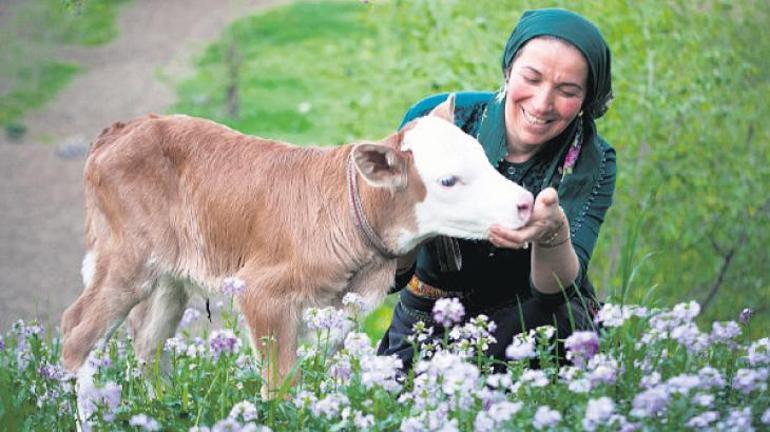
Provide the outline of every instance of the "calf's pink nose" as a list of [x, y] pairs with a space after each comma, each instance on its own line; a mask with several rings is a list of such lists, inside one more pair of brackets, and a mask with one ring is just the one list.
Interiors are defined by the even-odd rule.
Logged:
[[519, 218], [521, 219], [523, 223], [526, 223], [531, 215], [532, 207], [532, 205], [528, 203], [522, 203], [517, 206], [517, 210]]
[[517, 213], [519, 218], [522, 222], [522, 224], [526, 224], [531, 216], [534, 202], [534, 198], [531, 193], [527, 193], [527, 194], [517, 206]]

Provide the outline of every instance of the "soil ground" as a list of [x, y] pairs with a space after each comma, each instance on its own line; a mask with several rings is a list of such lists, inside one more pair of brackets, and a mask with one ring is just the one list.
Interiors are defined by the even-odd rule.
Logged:
[[[11, 142], [0, 135], [0, 332], [6, 332], [14, 320], [38, 318], [45, 324], [57, 326], [62, 312], [82, 291], [80, 268], [84, 252], [82, 174], [84, 155], [90, 141], [107, 125], [151, 112], [164, 113], [175, 100], [173, 84], [189, 72], [192, 59], [234, 19], [286, 1], [282, 0], [135, 0], [123, 8], [118, 19], [119, 36], [109, 44], [96, 48], [66, 47], [56, 53], [63, 59], [81, 64], [84, 70], [71, 83], [43, 108], [28, 115], [23, 121], [29, 131], [21, 141]], [[0, 21], [13, 18], [13, 10], [22, 0], [0, 0]]]

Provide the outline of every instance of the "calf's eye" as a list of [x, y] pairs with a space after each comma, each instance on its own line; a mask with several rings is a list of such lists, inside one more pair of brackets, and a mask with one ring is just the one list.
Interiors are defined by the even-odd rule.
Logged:
[[457, 177], [453, 176], [445, 176], [447, 177], [442, 177], [440, 180], [440, 184], [445, 187], [450, 187], [454, 186], [457, 182]]

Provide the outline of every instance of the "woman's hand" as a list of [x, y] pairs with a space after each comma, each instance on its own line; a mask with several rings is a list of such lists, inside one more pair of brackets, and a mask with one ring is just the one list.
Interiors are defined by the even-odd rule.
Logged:
[[554, 188], [549, 187], [540, 192], [536, 197], [531, 217], [527, 224], [519, 229], [513, 230], [497, 225], [491, 226], [489, 240], [495, 247], [515, 249], [527, 248], [529, 243], [537, 241], [552, 243], [556, 237], [561, 238], [563, 232], [568, 232], [568, 223], [563, 211], [559, 205], [558, 194]]

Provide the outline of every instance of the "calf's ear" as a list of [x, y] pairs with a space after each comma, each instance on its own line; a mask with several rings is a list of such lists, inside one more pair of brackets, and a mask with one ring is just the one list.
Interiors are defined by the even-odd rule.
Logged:
[[354, 146], [352, 151], [353, 161], [356, 167], [368, 184], [374, 187], [385, 187], [399, 189], [406, 187], [407, 181], [407, 161], [404, 155], [399, 151], [389, 146], [377, 144], [362, 143]]
[[429, 115], [431, 115], [439, 117], [451, 123], [454, 123], [455, 97], [455, 93], [450, 93], [445, 101], [433, 108]]

